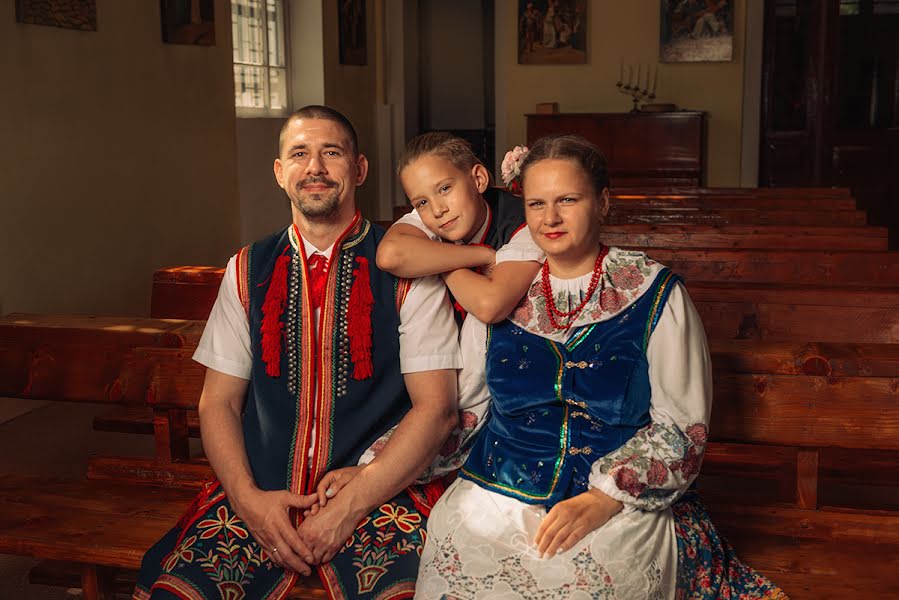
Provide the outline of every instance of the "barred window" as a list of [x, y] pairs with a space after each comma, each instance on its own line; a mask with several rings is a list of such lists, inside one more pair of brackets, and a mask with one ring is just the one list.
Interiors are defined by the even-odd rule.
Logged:
[[235, 86], [235, 104], [239, 115], [247, 115], [269, 113], [283, 113], [289, 108], [287, 73], [287, 54], [285, 44], [285, 0], [231, 0], [233, 55]]

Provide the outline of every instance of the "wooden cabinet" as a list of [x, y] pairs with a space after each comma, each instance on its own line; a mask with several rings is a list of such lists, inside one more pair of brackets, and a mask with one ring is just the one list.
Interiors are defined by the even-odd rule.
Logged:
[[705, 183], [705, 113], [692, 111], [678, 111], [663, 113], [585, 113], [527, 114], [527, 141], [529, 145], [544, 135], [573, 133], [580, 134], [600, 148], [608, 159], [611, 184], [618, 187], [645, 186], [672, 187], [700, 187]]

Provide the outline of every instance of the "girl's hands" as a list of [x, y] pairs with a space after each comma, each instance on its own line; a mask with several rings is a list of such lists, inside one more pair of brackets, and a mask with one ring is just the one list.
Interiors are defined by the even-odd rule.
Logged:
[[534, 542], [541, 557], [549, 557], [573, 547], [590, 532], [604, 524], [623, 508], [623, 504], [597, 489], [590, 490], [556, 504], [544, 518], [538, 529]]

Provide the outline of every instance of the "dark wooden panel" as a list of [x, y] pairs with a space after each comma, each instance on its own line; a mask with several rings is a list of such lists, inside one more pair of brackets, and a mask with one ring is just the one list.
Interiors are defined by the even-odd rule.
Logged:
[[728, 523], [720, 522], [716, 519], [717, 528], [732, 544], [740, 559], [770, 578], [793, 600], [844, 600], [848, 598], [899, 598], [899, 580], [894, 576], [899, 567], [899, 545], [873, 545], [864, 543], [791, 538], [787, 535], [749, 533], [729, 527]]
[[529, 144], [546, 135], [573, 133], [579, 134], [595, 144], [603, 151], [609, 163], [609, 172], [613, 184], [673, 186], [671, 185], [702, 185], [704, 169], [704, 113], [682, 111], [667, 113], [604, 113], [527, 115], [527, 139]]
[[707, 503], [715, 524], [726, 534], [744, 535], [749, 533], [764, 536], [782, 536], [808, 540], [891, 545], [899, 545], [899, 515], [890, 511], [816, 510], [769, 506], [760, 507], [726, 503], [720, 504], [710, 499]]
[[761, 374], [808, 375], [828, 377], [899, 377], [899, 345], [891, 344], [810, 343], [787, 341], [771, 342], [710, 339], [709, 346], [715, 372], [739, 374]]
[[702, 497], [722, 499], [728, 498], [733, 502], [760, 504], [790, 504], [795, 502], [797, 449], [790, 447], [711, 442], [707, 447], [697, 485]]
[[[207, 319], [218, 293], [218, 287], [225, 269], [205, 266], [180, 266], [158, 269], [153, 274], [153, 292], [151, 298], [151, 317], [164, 319], [173, 318]], [[193, 302], [201, 297], [202, 302]], [[186, 317], [177, 317], [177, 315], [190, 315]]]
[[714, 339], [799, 340], [812, 340], [820, 342], [884, 343], [899, 344], [899, 312], [893, 308], [798, 305], [777, 303], [725, 302], [694, 300], [708, 337]]
[[792, 250], [771, 251], [748, 249], [687, 249], [653, 248], [649, 253], [651, 257], [670, 267], [689, 281], [725, 281], [751, 283], [770, 283], [852, 285], [886, 286], [895, 287], [899, 277], [899, 252], [881, 252], [874, 257], [868, 252], [845, 251], [835, 252]]
[[831, 446], [850, 448], [899, 450], [899, 412], [897, 408], [899, 378], [827, 377], [772, 375], [741, 375], [716, 373], [714, 380], [715, 401], [710, 428], [711, 435], [715, 441], [744, 442], [808, 447]]

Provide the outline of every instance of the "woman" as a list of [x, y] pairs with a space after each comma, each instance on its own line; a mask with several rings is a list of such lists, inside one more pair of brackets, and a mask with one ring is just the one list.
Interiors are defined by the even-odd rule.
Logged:
[[487, 382], [492, 399], [490, 415], [457, 479], [438, 502], [430, 516], [416, 592], [420, 598], [709, 598], [722, 597], [785, 598], [780, 589], [737, 561], [696, 501], [680, 501], [698, 473], [706, 441], [711, 399], [711, 371], [702, 324], [678, 277], [642, 253], [602, 246], [600, 224], [608, 208], [608, 179], [604, 160], [595, 147], [576, 135], [540, 139], [522, 162], [525, 216], [532, 237], [547, 259], [525, 298], [507, 321], [485, 328]]

